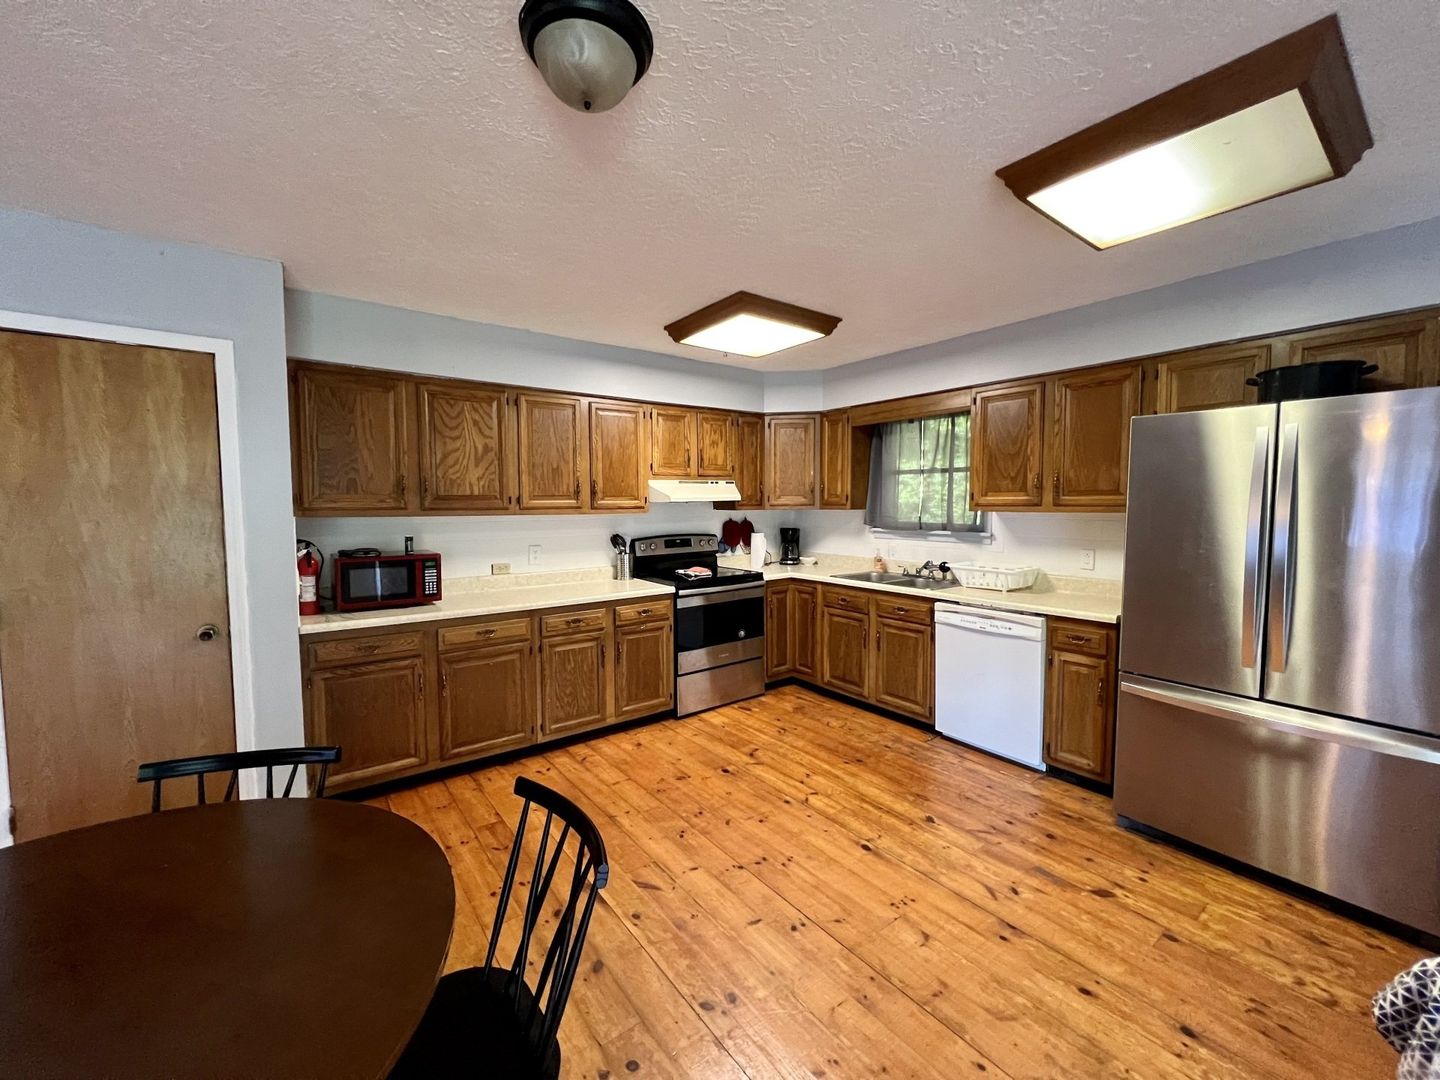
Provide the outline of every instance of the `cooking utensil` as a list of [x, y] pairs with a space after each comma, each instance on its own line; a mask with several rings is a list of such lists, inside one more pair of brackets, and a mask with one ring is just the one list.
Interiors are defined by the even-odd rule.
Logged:
[[1378, 370], [1378, 365], [1365, 363], [1357, 358], [1313, 362], [1290, 366], [1269, 368], [1246, 380], [1247, 384], [1259, 388], [1259, 401], [1263, 404], [1290, 400], [1350, 395], [1360, 392], [1360, 380]]

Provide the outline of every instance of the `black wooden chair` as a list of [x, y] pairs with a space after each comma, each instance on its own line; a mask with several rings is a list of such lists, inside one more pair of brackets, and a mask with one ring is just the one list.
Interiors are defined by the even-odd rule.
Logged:
[[153, 784], [151, 812], [161, 811], [161, 786], [164, 781], [190, 776], [196, 776], [198, 804], [206, 804], [205, 776], [219, 773], [231, 773], [222, 801], [229, 801], [235, 796], [240, 772], [246, 769], [265, 768], [265, 798], [275, 798], [273, 769], [289, 766], [290, 772], [280, 796], [289, 797], [301, 766], [319, 765], [319, 771], [314, 796], [324, 796], [329, 766], [341, 760], [341, 748], [337, 746], [309, 747], [269, 749], [167, 760], [142, 764], [138, 769], [137, 782]]
[[[499, 898], [484, 966], [456, 971], [442, 978], [418, 1028], [391, 1075], [391, 1080], [492, 1077], [510, 1080], [554, 1080], [560, 1073], [560, 1051], [557, 1033], [578, 966], [598, 891], [608, 883], [608, 868], [603, 840], [590, 818], [569, 799], [536, 782], [520, 776], [513, 790], [525, 800]], [[495, 967], [495, 958], [515, 882], [532, 803], [545, 813], [523, 909], [516, 952], [508, 967]], [[524, 982], [530, 947], [566, 844], [573, 836], [574, 864], [560, 912], [533, 991]], [[551, 847], [552, 827], [557, 818], [563, 827]]]

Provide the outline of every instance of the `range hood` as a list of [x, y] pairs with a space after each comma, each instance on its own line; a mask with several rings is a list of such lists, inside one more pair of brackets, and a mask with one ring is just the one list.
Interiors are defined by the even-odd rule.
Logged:
[[728, 480], [650, 479], [649, 484], [649, 495], [651, 503], [672, 502], [739, 502], [742, 496], [734, 482]]

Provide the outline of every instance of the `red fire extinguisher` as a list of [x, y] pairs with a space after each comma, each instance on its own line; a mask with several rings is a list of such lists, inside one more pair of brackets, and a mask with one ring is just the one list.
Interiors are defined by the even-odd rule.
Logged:
[[297, 540], [297, 568], [299, 615], [320, 615], [321, 609], [317, 593], [319, 575], [323, 564], [323, 558], [317, 558], [317, 550], [311, 542], [304, 540]]

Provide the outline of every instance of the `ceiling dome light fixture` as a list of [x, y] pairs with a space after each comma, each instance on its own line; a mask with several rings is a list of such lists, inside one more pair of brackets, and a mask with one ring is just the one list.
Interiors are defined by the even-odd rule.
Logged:
[[628, 0], [526, 0], [519, 14], [519, 29], [525, 48], [554, 94], [570, 107], [582, 112], [604, 112], [618, 104], [647, 71], [653, 54], [653, 37], [643, 14]]

